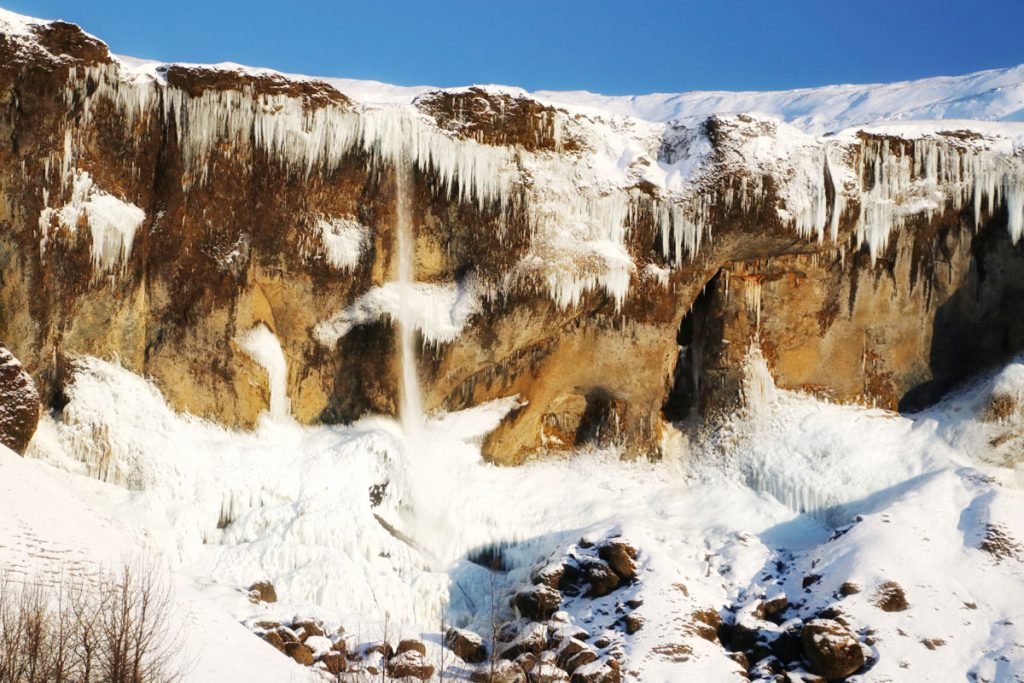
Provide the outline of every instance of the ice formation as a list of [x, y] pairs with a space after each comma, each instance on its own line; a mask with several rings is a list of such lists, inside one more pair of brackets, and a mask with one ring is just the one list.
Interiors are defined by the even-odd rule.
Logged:
[[396, 188], [396, 241], [397, 265], [396, 280], [400, 294], [397, 322], [398, 320], [402, 383], [400, 389], [401, 406], [399, 412], [407, 438], [411, 440], [421, 434], [423, 426], [422, 403], [417, 362], [415, 338], [416, 330], [413, 321], [416, 314], [414, 299], [406, 294], [412, 289], [415, 279], [415, 241], [410, 192], [411, 168], [403, 157], [395, 164]]
[[135, 205], [112, 196], [97, 186], [89, 173], [75, 168], [73, 175], [73, 181], [68, 202], [58, 209], [46, 206], [39, 215], [40, 243], [41, 252], [45, 255], [54, 224], [73, 234], [77, 234], [80, 221], [85, 220], [89, 226], [93, 267], [100, 272], [113, 272], [118, 265], [123, 269], [131, 252], [136, 232], [145, 220], [146, 213]]
[[273, 420], [284, 421], [290, 417], [290, 401], [287, 394], [287, 365], [283, 350], [275, 334], [263, 323], [259, 323], [238, 340], [240, 347], [257, 363], [266, 371], [269, 395], [269, 415]]
[[369, 239], [369, 229], [352, 218], [321, 218], [316, 221], [316, 227], [322, 243], [327, 263], [334, 268], [341, 270], [351, 270], [358, 265]]

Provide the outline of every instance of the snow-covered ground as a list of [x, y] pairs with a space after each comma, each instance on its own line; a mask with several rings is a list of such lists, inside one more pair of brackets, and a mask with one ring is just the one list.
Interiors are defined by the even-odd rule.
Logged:
[[[642, 681], [732, 680], [737, 666], [718, 646], [686, 632], [680, 621], [695, 610], [733, 607], [783, 589], [805, 619], [837, 601], [855, 629], [871, 629], [876, 664], [857, 680], [1014, 680], [1024, 669], [1024, 555], [1000, 557], [979, 548], [993, 527], [1008, 539], [1024, 539], [1024, 468], [1020, 454], [996, 453], [994, 433], [1019, 433], [1024, 417], [1020, 403], [985, 417], [994, 396], [1020, 397], [1024, 389], [1024, 358], [915, 418], [825, 402], [775, 389], [762, 362], [753, 356], [748, 410], [701, 443], [685, 444], [678, 434], [664, 463], [622, 463], [614, 452], [588, 452], [509, 469], [481, 462], [477, 442], [515, 402], [511, 399], [429, 419], [420, 437], [409, 443], [394, 420], [370, 417], [347, 427], [303, 427], [280, 415], [249, 433], [233, 432], [169, 409], [154, 385], [110, 363], [83, 357], [62, 418], [45, 418], [25, 460], [2, 453], [0, 562], [25, 572], [111, 561], [130, 547], [143, 547], [171, 565], [200, 640], [227, 639], [232, 656], [205, 657], [192, 679], [204, 681], [213, 664], [223, 667], [218, 680], [281, 680], [282, 670], [299, 677], [303, 671], [237, 624], [256, 619], [313, 615], [365, 641], [380, 639], [384, 628], [436, 638], [443, 609], [450, 622], [487, 632], [492, 596], [525, 584], [530, 568], [569, 550], [582, 538], [621, 533], [641, 549], [641, 581], [635, 591], [648, 625], [624, 641], [629, 671]], [[872, 603], [873, 588], [891, 580], [904, 587], [911, 608], [903, 612], [883, 612]], [[466, 559], [486, 547], [500, 547], [508, 570], [497, 575]], [[279, 603], [254, 605], [246, 597], [245, 587], [264, 578], [276, 584]], [[692, 652], [685, 663], [665, 656], [665, 644], [683, 645]], [[863, 592], [840, 599], [837, 592], [842, 582], [856, 582]], [[372, 508], [369, 491], [385, 483], [383, 500]], [[578, 622], [589, 618], [581, 602], [569, 610]], [[809, 593], [801, 585], [809, 574], [822, 577]], [[921, 642], [937, 638], [946, 644], [931, 650]]]

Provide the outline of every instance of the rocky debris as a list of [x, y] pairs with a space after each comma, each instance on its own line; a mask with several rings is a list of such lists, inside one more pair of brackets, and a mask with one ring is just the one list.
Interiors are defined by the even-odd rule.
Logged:
[[501, 652], [501, 659], [513, 660], [525, 653], [538, 654], [546, 648], [548, 643], [548, 634], [547, 627], [540, 623], [528, 623], [520, 630], [518, 634]]
[[597, 655], [585, 642], [575, 638], [565, 638], [558, 648], [556, 655], [556, 662], [558, 666], [570, 672], [577, 666], [587, 662], [586, 660], [592, 661], [589, 656], [585, 656], [573, 666], [571, 668], [570, 664], [576, 657], [582, 653], [587, 653], [596, 659]]
[[295, 630], [300, 640], [304, 641], [313, 636], [317, 636], [321, 637], [325, 635], [322, 626], [312, 619], [299, 619], [297, 618], [292, 620], [291, 628]]
[[287, 642], [284, 646], [284, 652], [298, 663], [307, 666], [311, 666], [314, 662], [314, 657], [313, 650], [302, 643], [298, 642]]
[[637, 566], [636, 561], [638, 554], [637, 548], [618, 537], [598, 547], [598, 556], [608, 564], [618, 577], [624, 581], [631, 581], [637, 575]]
[[814, 671], [829, 680], [839, 680], [856, 673], [865, 665], [865, 657], [861, 645], [855, 635], [848, 629], [838, 622], [822, 619], [814, 619], [804, 625], [802, 636], [804, 654]]
[[1004, 560], [1017, 558], [1022, 552], [1022, 545], [1015, 540], [1004, 526], [998, 524], [990, 523], [986, 525], [984, 538], [979, 546], [981, 550], [990, 554], [995, 558], [997, 563]]
[[279, 632], [275, 630], [276, 631], [269, 631], [261, 636], [264, 640], [282, 653], [286, 652], [285, 647], [286, 643]]
[[720, 616], [717, 610], [708, 607], [707, 609], [694, 611], [690, 616], [690, 621], [688, 626], [695, 634], [704, 639], [713, 642], [718, 641], [718, 634], [722, 621]]
[[645, 618], [641, 615], [634, 612], [627, 615], [624, 619], [626, 633], [631, 635], [636, 633], [642, 629], [645, 623]]
[[609, 594], [618, 588], [621, 582], [620, 577], [611, 568], [608, 564], [600, 560], [591, 560], [584, 565], [584, 577], [589, 586], [586, 596], [593, 598], [602, 597]]
[[758, 614], [761, 619], [771, 620], [786, 610], [789, 605], [789, 600], [785, 593], [780, 592], [760, 602], [756, 608]]
[[470, 631], [452, 627], [445, 633], [444, 644], [458, 657], [467, 663], [479, 663], [485, 661], [488, 653], [481, 636]]
[[877, 607], [886, 612], [899, 612], [908, 609], [909, 605], [902, 587], [897, 582], [889, 581], [878, 586], [875, 591], [873, 601]]
[[941, 638], [927, 638], [921, 640], [922, 645], [923, 645], [928, 649], [933, 651], [938, 648], [946, 645], [946, 641]]
[[345, 653], [341, 652], [328, 652], [320, 657], [320, 661], [329, 674], [338, 674], [347, 671], [347, 662]]
[[562, 605], [562, 596], [559, 591], [546, 584], [542, 583], [516, 593], [512, 600], [512, 604], [520, 615], [527, 618], [541, 621], [549, 619]]
[[621, 679], [620, 666], [616, 660], [608, 658], [601, 660], [596, 660], [578, 668], [571, 674], [570, 683], [620, 683]]
[[0, 443], [18, 453], [23, 455], [36, 429], [39, 417], [40, 406], [39, 397], [32, 378], [8, 349], [0, 342]]
[[843, 583], [840, 587], [839, 591], [840, 595], [846, 597], [857, 594], [861, 592], [861, 587], [856, 583], [847, 581]]
[[427, 652], [425, 644], [421, 640], [413, 638], [409, 638], [400, 640], [400, 641], [396, 649], [396, 655], [400, 655], [406, 652], [414, 651], [426, 657]]
[[470, 676], [470, 680], [476, 683], [527, 683], [528, 679], [526, 674], [518, 664], [509, 660], [499, 659], [477, 668]]
[[538, 569], [534, 570], [531, 574], [531, 582], [534, 584], [542, 584], [554, 589], [558, 589], [561, 583], [565, 570], [565, 565], [559, 562], [546, 565]]
[[428, 680], [433, 676], [435, 667], [426, 661], [425, 654], [414, 649], [410, 649], [395, 655], [387, 660], [386, 671], [393, 678], [412, 678], [420, 680]]

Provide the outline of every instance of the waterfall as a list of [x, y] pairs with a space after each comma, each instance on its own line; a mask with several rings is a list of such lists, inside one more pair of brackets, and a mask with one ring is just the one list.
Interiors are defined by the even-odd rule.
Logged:
[[287, 395], [287, 363], [280, 342], [271, 330], [262, 322], [256, 325], [245, 335], [238, 340], [241, 347], [250, 357], [266, 371], [270, 396], [269, 414], [272, 419], [279, 422], [289, 419], [290, 413], [290, 401]]
[[406, 436], [417, 435], [423, 428], [422, 402], [417, 369], [415, 347], [415, 314], [412, 293], [415, 275], [415, 242], [412, 222], [410, 189], [412, 168], [404, 154], [395, 161], [396, 201], [397, 281], [402, 291], [401, 303], [399, 308], [398, 321], [400, 344], [401, 378], [399, 414]]

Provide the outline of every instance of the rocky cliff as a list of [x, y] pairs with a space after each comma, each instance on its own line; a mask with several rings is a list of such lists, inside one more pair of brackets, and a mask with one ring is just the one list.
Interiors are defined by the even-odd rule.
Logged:
[[[339, 422], [398, 410], [401, 371], [395, 322], [405, 310], [418, 335], [416, 366], [426, 411], [460, 408], [515, 394], [521, 403], [488, 439], [484, 452], [497, 463], [516, 463], [533, 454], [591, 443], [622, 443], [630, 454], [658, 456], [666, 425], [731, 409], [742, 392], [740, 362], [753, 344], [759, 345], [779, 386], [897, 409], [924, 406], [965, 374], [1024, 347], [1024, 124], [972, 122], [888, 123], [814, 136], [772, 117], [736, 114], [653, 122], [495, 87], [427, 91], [410, 103], [379, 105], [360, 101], [327, 82], [238, 67], [135, 63], [113, 57], [103, 43], [70, 24], [32, 20], [0, 14], [0, 334], [33, 375], [45, 400], [60, 409], [68, 361], [81, 354], [107, 357], [154, 379], [175, 407], [236, 427], [249, 427], [269, 405], [276, 374], [298, 421]], [[415, 285], [398, 287], [397, 234], [403, 204], [412, 225]], [[274, 367], [249, 341], [264, 325], [280, 345], [285, 363]]]

